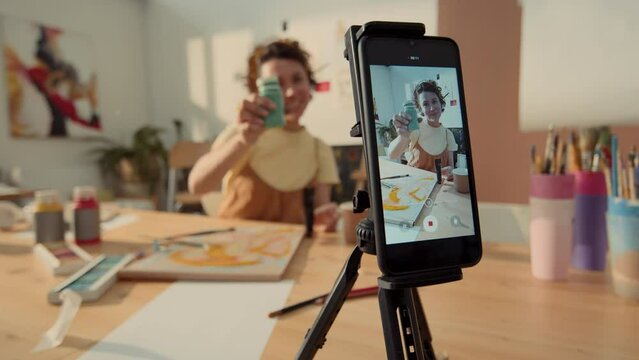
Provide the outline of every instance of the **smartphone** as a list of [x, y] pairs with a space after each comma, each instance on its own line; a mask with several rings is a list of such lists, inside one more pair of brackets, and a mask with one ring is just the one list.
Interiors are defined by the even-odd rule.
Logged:
[[[372, 216], [375, 224], [377, 256], [380, 268], [385, 275], [399, 275], [446, 268], [471, 266], [480, 261], [482, 251], [471, 148], [464, 95], [459, 49], [452, 39], [440, 37], [417, 37], [413, 38], [370, 36], [363, 35], [357, 45], [357, 59], [359, 63], [362, 118], [362, 126], [366, 155]], [[420, 121], [418, 127], [396, 124], [396, 116], [404, 112], [407, 101], [414, 103]], [[396, 128], [397, 136], [391, 140], [381, 134], [389, 132], [381, 130], [391, 126]], [[465, 158], [464, 162], [455, 161], [462, 151]]]

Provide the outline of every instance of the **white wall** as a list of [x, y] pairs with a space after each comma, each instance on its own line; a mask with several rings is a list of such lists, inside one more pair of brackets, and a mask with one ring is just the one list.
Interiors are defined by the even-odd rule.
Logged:
[[[147, 72], [144, 25], [146, 4], [141, 0], [59, 0], [53, 1], [22, 0], [0, 2], [0, 14], [55, 26], [77, 33], [86, 34], [92, 41], [98, 81], [98, 93], [100, 110], [105, 136], [124, 142], [129, 141], [133, 130], [148, 121]], [[68, 139], [64, 140], [56, 139], [28, 140], [10, 138], [6, 93], [4, 74], [0, 86], [0, 167], [4, 170], [17, 165], [22, 169], [24, 186], [32, 188], [53, 187], [67, 194], [75, 184], [100, 184], [100, 179], [95, 161], [86, 153], [99, 144], [93, 141]], [[4, 61], [0, 56], [0, 68], [4, 70]]]
[[557, 126], [636, 125], [639, 121], [639, 72], [636, 67], [639, 62], [639, 2], [632, 0], [519, 0], [522, 7], [522, 17], [519, 98], [519, 126], [524, 131], [547, 129], [550, 124]]
[[[433, 67], [429, 68], [402, 66], [390, 67], [378, 65], [371, 67], [371, 75], [373, 83], [373, 94], [375, 98], [380, 121], [386, 124], [399, 112], [403, 110], [403, 105], [406, 100], [413, 100], [412, 91], [419, 82], [426, 80], [435, 80], [441, 88], [446, 101], [446, 105], [440, 119], [441, 123], [448, 128], [462, 128], [461, 103], [457, 82], [456, 68], [447, 68]], [[451, 100], [456, 100], [456, 106], [451, 106]]]
[[[282, 35], [281, 24], [285, 19], [289, 26], [285, 35], [299, 39], [313, 56], [312, 66], [316, 69], [323, 69], [316, 74], [319, 81], [331, 81], [331, 93], [316, 93], [302, 121], [311, 131], [331, 144], [361, 143], [361, 140], [348, 138], [348, 131], [355, 121], [347, 62], [342, 58], [344, 30], [350, 25], [372, 20], [424, 22], [429, 35], [437, 34], [437, 0], [402, 0], [398, 1], [360, 0], [347, 1], [333, 0], [306, 2], [291, 0], [258, 1], [244, 0], [152, 0], [147, 3], [147, 22], [152, 116], [157, 123], [171, 129], [173, 117], [182, 119], [187, 127], [184, 135], [200, 139], [215, 135], [234, 118], [238, 104], [246, 94], [242, 81], [246, 71], [246, 58], [254, 44]], [[202, 82], [189, 83], [197, 74], [206, 80]], [[203, 56], [205, 61], [193, 60], [193, 56]], [[175, 139], [169, 136], [168, 143]]]

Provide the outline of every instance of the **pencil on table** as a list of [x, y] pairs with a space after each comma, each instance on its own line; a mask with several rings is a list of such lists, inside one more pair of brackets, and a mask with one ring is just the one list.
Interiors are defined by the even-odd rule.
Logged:
[[[278, 310], [272, 312], [268, 314], [268, 318], [272, 318], [289, 313], [293, 311], [309, 305], [318, 304], [322, 304], [328, 299], [329, 293], [327, 293], [290, 305]], [[347, 299], [355, 298], [374, 295], [378, 293], [379, 288], [376, 286], [372, 286], [370, 287], [360, 288], [356, 289], [352, 289], [347, 296]]]

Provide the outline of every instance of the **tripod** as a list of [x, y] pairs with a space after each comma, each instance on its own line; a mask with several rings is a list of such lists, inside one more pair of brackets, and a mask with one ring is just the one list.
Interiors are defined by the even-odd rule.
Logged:
[[[403, 359], [436, 360], [431, 341], [431, 336], [417, 289], [419, 287], [460, 280], [462, 276], [461, 268], [456, 267], [392, 277], [384, 276], [378, 278], [379, 291], [378, 296], [387, 356], [390, 359]], [[296, 359], [312, 359], [317, 351], [324, 345], [329, 330], [358, 276], [362, 253], [376, 255], [374, 222], [370, 218], [362, 220], [356, 228], [357, 244], [345, 264], [320, 312], [312, 326], [308, 331]], [[360, 67], [358, 52], [358, 43], [365, 36], [397, 36], [409, 38], [418, 38], [424, 36], [425, 28], [424, 24], [412, 23], [369, 22], [362, 26], [356, 25], [350, 27], [345, 35], [345, 46], [344, 57], [349, 60], [357, 122], [350, 132], [351, 137], [362, 137], [361, 118], [371, 118], [370, 110], [363, 107], [362, 69]], [[370, 207], [369, 195], [363, 191], [358, 191], [353, 200], [353, 211], [359, 213]], [[367, 174], [370, 174], [367, 160]], [[366, 146], [363, 153], [366, 157]]]
[[[386, 349], [388, 359], [412, 359], [437, 360], [431, 343], [431, 335], [416, 287], [432, 285], [459, 280], [462, 278], [461, 268], [452, 268], [394, 277], [382, 276], [378, 279], [379, 290], [378, 297]], [[373, 222], [369, 219], [364, 219], [357, 226], [357, 244], [342, 269], [329, 295], [315, 321], [305, 336], [302, 346], [295, 359], [312, 359], [317, 351], [323, 347], [329, 330], [358, 276], [362, 253], [376, 255]], [[368, 194], [359, 190], [353, 201], [355, 212], [361, 212], [369, 207]]]

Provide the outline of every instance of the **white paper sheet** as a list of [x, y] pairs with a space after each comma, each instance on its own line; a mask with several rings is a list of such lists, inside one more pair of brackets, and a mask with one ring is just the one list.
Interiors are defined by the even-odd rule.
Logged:
[[277, 320], [268, 318], [267, 314], [283, 306], [293, 285], [292, 281], [276, 282], [247, 283], [201, 282], [176, 282], [82, 356], [81, 360], [109, 359], [259, 359]]

